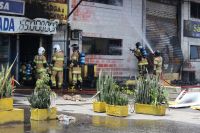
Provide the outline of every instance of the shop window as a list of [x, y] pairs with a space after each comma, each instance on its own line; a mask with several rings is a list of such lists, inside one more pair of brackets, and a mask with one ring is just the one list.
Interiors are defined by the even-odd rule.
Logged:
[[86, 0], [84, 1], [93, 2], [105, 4], [117, 6], [122, 6], [123, 4], [123, 0]]
[[196, 18], [200, 19], [200, 3], [191, 2], [191, 8], [190, 6], [191, 12], [191, 16], [192, 18]]
[[99, 38], [83, 37], [82, 46], [83, 52], [85, 52], [87, 54], [104, 55], [122, 55], [122, 40], [120, 39], [113, 39]]
[[200, 46], [192, 45], [190, 47], [190, 59], [200, 59]]

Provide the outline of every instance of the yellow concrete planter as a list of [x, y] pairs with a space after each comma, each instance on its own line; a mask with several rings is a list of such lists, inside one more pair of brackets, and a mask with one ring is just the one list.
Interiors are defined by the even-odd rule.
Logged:
[[33, 109], [35, 108], [31, 109], [31, 120], [43, 120], [52, 119], [56, 119], [56, 116], [57, 112], [56, 108], [44, 109]]
[[57, 118], [57, 109], [54, 107], [53, 107], [49, 110], [48, 111], [48, 119], [52, 120]]
[[0, 111], [6, 111], [13, 110], [13, 98], [4, 98], [0, 99]]
[[14, 108], [13, 110], [7, 111], [0, 111], [0, 124], [3, 124], [13, 122], [24, 122], [24, 110], [22, 109], [18, 109]]
[[141, 114], [146, 114], [160, 116], [164, 116], [166, 111], [166, 106], [164, 105], [156, 105], [158, 106], [154, 105], [144, 104], [140, 104], [136, 103], [134, 107], [136, 113]]
[[104, 102], [93, 102], [93, 111], [96, 112], [102, 113], [106, 112], [106, 103]]
[[124, 116], [128, 116], [128, 105], [126, 106], [119, 106], [106, 104], [106, 114], [114, 116], [120, 116], [118, 117]]

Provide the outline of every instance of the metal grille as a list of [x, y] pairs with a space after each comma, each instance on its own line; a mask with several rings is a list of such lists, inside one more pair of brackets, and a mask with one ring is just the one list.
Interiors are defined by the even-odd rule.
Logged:
[[147, 39], [154, 50], [160, 50], [162, 54], [164, 62], [164, 71], [167, 72], [178, 72], [180, 68], [183, 58], [182, 52], [180, 44], [178, 40], [177, 23], [177, 16], [176, 18], [177, 10], [176, 12], [177, 6], [175, 5], [171, 5], [160, 3], [155, 2], [147, 1], [147, 6], [146, 27], [146, 35]]

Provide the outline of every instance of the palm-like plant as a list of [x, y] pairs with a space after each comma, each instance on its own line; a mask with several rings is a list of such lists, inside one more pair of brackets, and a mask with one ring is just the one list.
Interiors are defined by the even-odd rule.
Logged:
[[9, 66], [5, 67], [2, 66], [1, 68], [0, 75], [0, 98], [9, 97], [11, 97], [14, 90], [13, 82], [15, 82], [19, 84], [16, 80], [13, 80], [15, 79], [11, 76], [11, 72], [13, 65], [14, 67], [15, 60], [16, 62], [17, 56], [14, 61], [11, 65], [9, 68]]
[[97, 86], [98, 98], [97, 96], [98, 100], [99, 101], [104, 102], [105, 100], [105, 95], [109, 93], [109, 92], [112, 88], [114, 81], [113, 77], [111, 76], [113, 75], [107, 75], [101, 70], [99, 73], [99, 77], [97, 81]]

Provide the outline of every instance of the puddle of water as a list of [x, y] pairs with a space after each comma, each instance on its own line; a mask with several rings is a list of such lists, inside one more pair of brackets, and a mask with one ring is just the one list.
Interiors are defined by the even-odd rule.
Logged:
[[0, 125], [0, 133], [25, 133], [23, 132], [30, 133], [67, 133], [65, 132], [74, 133], [107, 133], [128, 133], [126, 132], [135, 133], [187, 133], [192, 132], [194, 133], [199, 132], [200, 128], [199, 125], [195, 125], [175, 122], [171, 121], [157, 120], [158, 121], [152, 120], [130, 120], [123, 118], [107, 116], [91, 116], [79, 114], [66, 114], [76, 117], [76, 122], [72, 123], [68, 125], [64, 123], [60, 123], [60, 122], [56, 120], [46, 121], [35, 121], [29, 120], [30, 116], [30, 113], [29, 108], [25, 108], [25, 122], [23, 123], [15, 123], [3, 125]]

